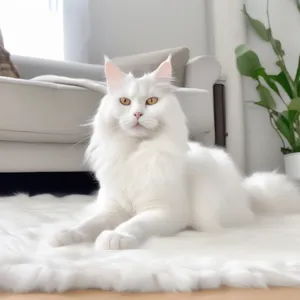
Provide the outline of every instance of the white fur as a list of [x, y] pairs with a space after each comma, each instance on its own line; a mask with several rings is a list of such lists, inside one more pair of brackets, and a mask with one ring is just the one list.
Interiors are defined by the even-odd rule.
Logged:
[[193, 143], [188, 154], [188, 169], [189, 167], [188, 187], [191, 193], [192, 216], [191, 214], [193, 228], [202, 231], [210, 231], [217, 230], [221, 228], [235, 226], [247, 223], [254, 219], [254, 215], [249, 206], [249, 197], [247, 191], [242, 187], [243, 178], [230, 157], [224, 150], [216, 148], [207, 148], [195, 143]]
[[278, 213], [282, 214], [291, 213], [300, 213], [300, 204], [299, 189], [297, 183], [289, 179], [286, 175], [273, 172], [266, 173], [265, 171], [260, 173], [256, 173], [249, 177], [244, 180], [243, 185], [245, 189], [251, 197], [251, 203], [253, 211], [258, 214], [267, 213]]
[[[130, 74], [125, 74], [108, 60], [106, 60], [106, 70], [108, 93], [102, 100], [93, 124], [93, 134], [87, 152], [87, 157], [95, 174], [101, 185], [94, 213], [91, 217], [73, 228], [64, 230], [55, 235], [50, 242], [55, 246], [59, 246], [95, 240], [95, 248], [100, 249], [123, 249], [136, 248], [152, 236], [170, 236], [188, 227], [201, 231], [215, 231], [224, 228], [246, 224], [254, 220], [254, 213], [260, 208], [265, 210], [267, 206], [271, 208], [268, 212], [283, 212], [300, 211], [300, 197], [294, 185], [287, 180], [285, 176], [275, 174], [255, 175], [245, 181], [232, 160], [222, 149], [204, 147], [195, 143], [188, 143], [188, 131], [185, 118], [171, 86], [171, 71], [170, 58], [159, 66], [157, 70], [140, 78], [135, 78]], [[150, 97], [156, 97], [160, 100], [154, 105], [148, 106], [144, 103]], [[126, 106], [119, 103], [122, 97], [130, 98], [131, 104]], [[138, 121], [134, 115], [137, 111], [143, 114]]]

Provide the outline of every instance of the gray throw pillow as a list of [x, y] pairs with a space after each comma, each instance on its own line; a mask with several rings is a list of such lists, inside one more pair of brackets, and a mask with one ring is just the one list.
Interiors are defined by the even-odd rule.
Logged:
[[157, 51], [138, 54], [128, 56], [118, 57], [112, 58], [111, 61], [121, 68], [124, 72], [128, 73], [130, 72], [137, 76], [141, 76], [145, 73], [151, 72], [155, 70], [171, 53], [172, 57], [173, 75], [175, 78], [175, 85], [183, 87], [185, 83], [185, 71], [186, 65], [189, 59], [189, 49], [184, 47], [177, 47], [179, 48], [165, 49]]

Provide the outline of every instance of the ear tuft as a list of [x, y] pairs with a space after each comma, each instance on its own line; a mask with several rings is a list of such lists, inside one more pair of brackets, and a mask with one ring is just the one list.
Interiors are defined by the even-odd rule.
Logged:
[[172, 55], [173, 54], [169, 54], [169, 55], [166, 60], [167, 61], [171, 63]]
[[109, 58], [105, 56], [105, 73], [108, 89], [112, 93], [117, 90], [120, 89], [124, 82], [124, 79], [126, 75], [122, 70], [113, 63]]
[[172, 70], [171, 57], [172, 59], [171, 53], [166, 60], [162, 62], [159, 66], [154, 72], [156, 78], [159, 78], [172, 79]]
[[104, 63], [111, 61], [110, 60], [110, 58], [106, 55], [104, 55]]

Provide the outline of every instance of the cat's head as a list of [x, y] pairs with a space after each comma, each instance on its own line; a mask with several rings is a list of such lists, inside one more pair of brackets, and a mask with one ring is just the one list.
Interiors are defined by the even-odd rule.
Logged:
[[120, 130], [130, 136], [140, 138], [148, 138], [164, 130], [175, 130], [179, 126], [185, 126], [185, 117], [173, 91], [172, 80], [172, 73], [171, 56], [161, 63], [156, 70], [139, 78], [134, 77], [132, 74], [126, 74], [109, 59], [105, 58], [105, 72], [107, 84], [107, 95], [103, 98], [100, 109], [100, 117], [104, 119], [107, 125], [116, 130]]

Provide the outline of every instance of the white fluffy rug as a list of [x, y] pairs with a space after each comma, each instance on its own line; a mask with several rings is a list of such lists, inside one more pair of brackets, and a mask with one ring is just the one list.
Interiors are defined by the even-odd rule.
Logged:
[[83, 208], [92, 201], [92, 197], [80, 196], [73, 196], [58, 198], [48, 195], [42, 195], [30, 198], [24, 194], [8, 198], [0, 198], [0, 289], [21, 292], [38, 291], [62, 291], [73, 289], [99, 288], [107, 290], [126, 291], [188, 291], [202, 289], [216, 289], [222, 285], [236, 287], [300, 286], [300, 216], [266, 217], [258, 219], [256, 223], [246, 228], [233, 229], [214, 234], [191, 232], [184, 232], [172, 238], [155, 238], [144, 245], [143, 249], [120, 251], [108, 251], [94, 252], [92, 245], [79, 245], [61, 248], [49, 248], [44, 242], [49, 234], [61, 227], [75, 223], [84, 213]]

